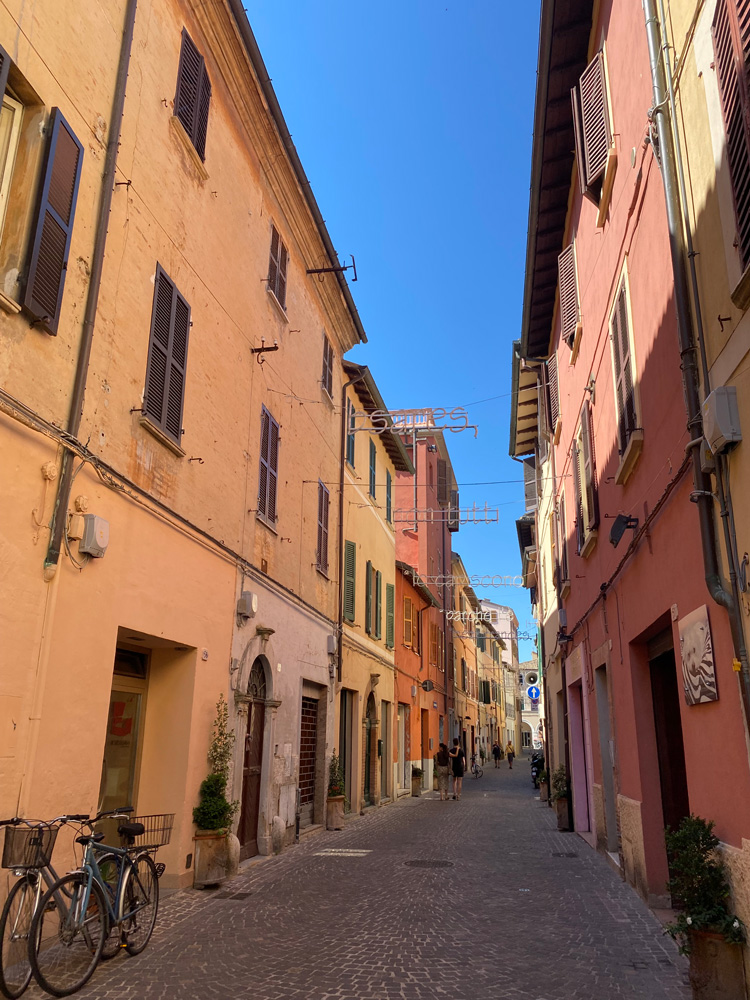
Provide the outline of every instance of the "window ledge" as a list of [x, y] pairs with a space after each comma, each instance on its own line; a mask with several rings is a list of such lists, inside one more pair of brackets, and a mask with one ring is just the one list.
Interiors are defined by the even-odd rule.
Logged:
[[644, 433], [642, 429], [634, 429], [631, 433], [629, 440], [615, 475], [615, 483], [619, 485], [625, 485], [635, 469], [643, 447]]
[[271, 288], [267, 284], [266, 287], [267, 293], [276, 309], [283, 320], [287, 323], [289, 323], [289, 319], [286, 311]]
[[597, 228], [602, 228], [605, 222], [607, 213], [609, 207], [617, 165], [617, 154], [614, 145], [609, 151], [607, 158], [603, 183], [596, 223]]
[[733, 303], [736, 307], [744, 312], [750, 305], [750, 265], [748, 265], [734, 289], [732, 291], [730, 296]]
[[178, 137], [192, 162], [201, 180], [204, 181], [208, 179], [209, 175], [205, 167], [204, 163], [201, 159], [182, 123], [177, 116], [172, 115], [170, 119], [170, 124], [174, 133]]
[[587, 558], [595, 548], [598, 536], [598, 533], [596, 529], [592, 529], [586, 537], [583, 545], [579, 554], [583, 558]]
[[146, 415], [140, 415], [139, 424], [178, 457], [184, 457], [187, 453]]
[[268, 530], [274, 534], [278, 536], [278, 532], [274, 525], [263, 515], [259, 513], [256, 513], [256, 521], [260, 523]]
[[579, 321], [576, 328], [573, 340], [570, 346], [571, 350], [570, 364], [574, 365], [577, 359], [579, 353], [582, 336], [582, 325]]
[[21, 305], [11, 298], [0, 292], [0, 309], [11, 314], [18, 314], [21, 310]]
[[562, 419], [558, 417], [551, 437], [552, 445], [557, 446], [560, 440], [562, 425]]
[[331, 408], [335, 407], [335, 403], [331, 394], [325, 386], [321, 384], [322, 394], [323, 399]]
[[330, 578], [328, 574], [327, 568], [323, 569], [321, 566], [316, 564], [315, 568], [318, 574], [322, 577], [328, 582], [330, 582]]

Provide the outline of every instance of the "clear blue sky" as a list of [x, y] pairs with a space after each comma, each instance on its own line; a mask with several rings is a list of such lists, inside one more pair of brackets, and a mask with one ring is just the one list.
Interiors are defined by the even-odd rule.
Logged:
[[[463, 506], [500, 506], [500, 523], [463, 526], [453, 539], [469, 573], [511, 575], [521, 572], [514, 520], [524, 512], [521, 467], [508, 457], [511, 343], [520, 334], [539, 16], [539, 1], [477, 0], [245, 0], [247, 12], [291, 133], [339, 256], [355, 255], [360, 280], [351, 287], [369, 342], [347, 356], [370, 367], [388, 408], [468, 405], [470, 422], [480, 425], [476, 441], [470, 432], [447, 436]], [[527, 590], [504, 587], [476, 591], [478, 595], [514, 607], [522, 630], [532, 630]], [[520, 658], [529, 657], [531, 643], [521, 642]]]

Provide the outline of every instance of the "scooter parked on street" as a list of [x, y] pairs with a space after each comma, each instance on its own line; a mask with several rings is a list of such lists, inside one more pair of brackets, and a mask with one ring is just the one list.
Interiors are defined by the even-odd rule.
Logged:
[[530, 761], [531, 767], [531, 776], [533, 784], [535, 788], [539, 788], [539, 776], [544, 769], [545, 765], [544, 755], [543, 751], [533, 751]]

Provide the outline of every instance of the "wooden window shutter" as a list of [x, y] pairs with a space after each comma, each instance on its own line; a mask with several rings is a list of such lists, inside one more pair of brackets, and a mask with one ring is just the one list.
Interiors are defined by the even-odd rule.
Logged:
[[392, 521], [392, 477], [390, 472], [388, 469], [386, 472], [386, 519], [390, 524]]
[[624, 452], [632, 432], [638, 426], [635, 405], [634, 381], [629, 329], [626, 287], [624, 281], [621, 286], [611, 323], [611, 345], [615, 374], [615, 387], [618, 423], [618, 441], [620, 455]]
[[333, 366], [333, 349], [328, 338], [324, 335], [323, 365], [322, 378], [322, 384], [329, 396], [332, 396]]
[[346, 540], [345, 545], [344, 572], [344, 592], [343, 607], [344, 618], [350, 622], [354, 622], [355, 618], [356, 561], [356, 543]]
[[413, 637], [412, 602], [410, 598], [404, 596], [403, 631], [403, 642], [406, 647], [412, 647]]
[[448, 519], [448, 528], [449, 532], [455, 532], [459, 530], [460, 524], [459, 490], [450, 490], [450, 503]]
[[576, 505], [576, 525], [577, 547], [578, 554], [582, 550], [585, 539], [585, 532], [583, 512], [583, 498], [581, 481], [580, 452], [578, 441], [576, 440], [573, 445], [572, 459], [574, 478], [574, 485]]
[[555, 429], [559, 416], [559, 401], [558, 372], [557, 359], [556, 354], [552, 353], [546, 364], [550, 419], [550, 431], [554, 435]]
[[749, 105], [747, 57], [750, 46], [750, 0], [718, 0], [713, 25], [713, 36], [717, 77], [727, 140], [727, 156], [734, 198], [742, 270], [750, 263], [750, 128], [748, 122]]
[[430, 664], [436, 664], [438, 654], [437, 627], [435, 623], [430, 622], [429, 627], [429, 660]]
[[387, 648], [391, 649], [394, 647], [395, 635], [395, 586], [392, 584], [386, 584], [386, 633], [385, 640]]
[[[83, 155], [83, 147], [58, 108], [53, 108], [49, 126], [50, 136], [47, 148], [31, 248], [30, 262], [23, 304], [45, 330], [53, 335], [57, 334], [69, 254]], [[3, 57], [3, 73], [8, 60]]]
[[271, 523], [277, 521], [277, 490], [278, 466], [279, 425], [272, 417], [267, 409], [263, 406], [262, 413], [261, 446], [259, 484], [258, 513]]
[[182, 420], [186, 374], [186, 367], [190, 322], [190, 307], [171, 280], [157, 262], [144, 398], [144, 411], [171, 439], [180, 445], [182, 434]]
[[0, 100], [5, 94], [9, 71], [11, 63], [11, 58], [5, 49], [0, 45]]
[[269, 262], [268, 287], [273, 292], [282, 308], [286, 310], [286, 297], [288, 253], [277, 229], [272, 224], [271, 244]]
[[375, 442], [371, 439], [369, 443], [369, 493], [374, 499], [376, 492], [376, 447]]
[[580, 319], [575, 250], [573, 242], [558, 256], [558, 281], [561, 321], [561, 336], [572, 347]]
[[581, 430], [583, 469], [583, 484], [585, 491], [585, 526], [588, 531], [593, 529], [599, 524], [598, 492], [595, 457], [595, 447], [593, 425], [593, 417], [590, 403], [587, 399], [584, 403], [581, 421]]
[[451, 644], [452, 654], [452, 672], [454, 684], [457, 682], [457, 652], [455, 644]]
[[588, 187], [603, 176], [612, 142], [606, 92], [606, 83], [603, 52], [599, 51], [580, 78], [581, 135], [583, 142], [583, 152], [585, 167], [585, 182]]
[[375, 571], [375, 606], [374, 629], [374, 635], [376, 639], [382, 638], [382, 571]]
[[354, 467], [355, 449], [355, 437], [354, 433], [355, 413], [354, 407], [351, 400], [347, 399], [347, 411], [348, 415], [347, 426], [346, 459], [352, 467]]
[[562, 493], [560, 501], [558, 524], [559, 530], [559, 540], [561, 575], [561, 582], [569, 580], [568, 556], [567, 545], [567, 534], [565, 496]]
[[329, 510], [329, 492], [323, 483], [319, 482], [318, 487], [318, 539], [317, 554], [316, 558], [317, 566], [322, 572], [326, 572], [328, 568], [328, 532]]
[[447, 465], [447, 461], [443, 459], [437, 459], [437, 481], [438, 503], [443, 507], [448, 507], [450, 500]]
[[174, 106], [175, 114], [185, 129], [201, 159], [204, 160], [211, 92], [211, 86], [205, 65], [205, 61], [185, 29], [183, 27], [181, 49]]
[[365, 629], [368, 634], [373, 633], [373, 576], [372, 563], [368, 560], [366, 564], [365, 591]]

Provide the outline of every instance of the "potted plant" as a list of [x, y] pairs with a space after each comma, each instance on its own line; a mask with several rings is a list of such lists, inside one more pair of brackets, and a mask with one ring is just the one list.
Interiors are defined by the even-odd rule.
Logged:
[[413, 765], [411, 773], [411, 793], [413, 797], [420, 797], [422, 792], [422, 780], [424, 772], [421, 768], [414, 766]]
[[326, 809], [326, 829], [331, 830], [342, 830], [344, 826], [344, 816], [346, 800], [344, 772], [339, 757], [334, 749], [330, 760]]
[[678, 941], [681, 952], [690, 956], [690, 980], [695, 1000], [717, 1000], [745, 996], [745, 981], [741, 945], [746, 938], [743, 922], [729, 910], [730, 889], [725, 865], [718, 852], [719, 840], [713, 833], [714, 822], [692, 815], [684, 818], [675, 830], [667, 828], [665, 835], [670, 875], [667, 885], [678, 915], [664, 930]]
[[538, 776], [538, 780], [540, 791], [540, 800], [543, 802], [547, 802], [549, 798], [549, 772], [545, 769], [543, 769]]
[[551, 798], [556, 808], [558, 826], [558, 830], [565, 831], [570, 830], [569, 807], [569, 801], [570, 791], [565, 766], [561, 763], [550, 774], [552, 794]]
[[199, 888], [219, 885], [238, 873], [240, 842], [230, 829], [232, 821], [239, 807], [239, 802], [229, 802], [226, 797], [226, 791], [235, 738], [235, 733], [228, 728], [228, 707], [222, 693], [216, 706], [217, 714], [212, 726], [212, 736], [208, 754], [211, 771], [201, 784], [199, 791], [200, 803], [193, 809], [193, 820], [196, 826], [195, 847], [194, 887]]

